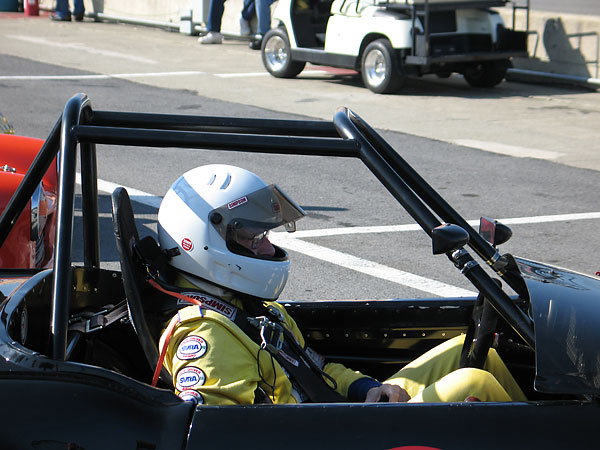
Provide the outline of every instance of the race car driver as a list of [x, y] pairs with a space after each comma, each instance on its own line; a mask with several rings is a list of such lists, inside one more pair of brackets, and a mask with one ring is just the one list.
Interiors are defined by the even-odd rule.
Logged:
[[494, 349], [490, 350], [483, 370], [457, 367], [464, 337], [458, 336], [436, 347], [409, 364], [383, 383], [337, 363], [327, 361], [306, 346], [301, 332], [283, 307], [276, 302], [286, 283], [290, 266], [287, 252], [268, 241], [268, 231], [283, 225], [289, 233], [295, 231], [295, 222], [305, 215], [304, 211], [276, 185], [269, 185], [256, 175], [242, 168], [224, 165], [206, 165], [189, 171], [176, 180], [163, 199], [158, 214], [158, 236], [161, 249], [171, 255], [169, 263], [176, 272], [177, 295], [190, 303], [178, 311], [162, 334], [159, 345], [164, 357], [164, 365], [173, 378], [176, 394], [185, 400], [212, 405], [247, 404], [266, 401], [278, 404], [306, 402], [445, 402], [470, 400], [491, 401], [523, 401], [527, 399]]

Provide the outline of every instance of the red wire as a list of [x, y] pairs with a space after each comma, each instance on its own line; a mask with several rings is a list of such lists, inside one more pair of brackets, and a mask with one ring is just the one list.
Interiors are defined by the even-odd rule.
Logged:
[[202, 302], [198, 300], [193, 298], [177, 292], [171, 291], [165, 289], [161, 286], [153, 279], [149, 279], [148, 282], [151, 286], [160, 291], [168, 295], [170, 295], [183, 300], [187, 302], [201, 306]]
[[178, 315], [173, 317], [166, 331], [166, 335], [164, 344], [156, 367], [154, 372], [152, 381], [151, 385], [155, 387], [157, 384], [164, 361], [169, 342], [175, 330], [175, 326], [179, 323], [179, 319]]
[[[180, 320], [178, 314], [172, 318], [172, 319], [165, 333], [166, 333], [165, 339], [157, 365], [154, 372], [151, 385], [156, 386], [163, 366], [166, 353], [170, 340], [174, 332], [176, 326]], [[202, 306], [202, 302], [198, 300], [180, 293], [169, 291], [160, 286], [155, 280], [149, 279], [148, 282], [154, 288], [164, 293], [197, 305]], [[202, 310], [200, 309], [201, 317], [202, 315]]]

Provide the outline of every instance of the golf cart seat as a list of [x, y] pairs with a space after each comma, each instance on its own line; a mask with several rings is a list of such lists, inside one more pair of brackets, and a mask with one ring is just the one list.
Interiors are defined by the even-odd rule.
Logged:
[[[135, 248], [140, 241], [129, 196], [125, 188], [119, 187], [112, 193], [112, 210], [114, 233], [121, 266], [122, 277], [130, 319], [152, 372], [156, 366], [159, 356], [158, 343], [161, 331], [165, 323], [170, 317], [160, 309], [165, 295], [157, 291], [146, 282], [146, 268], [137, 256]], [[172, 387], [171, 377], [163, 366], [160, 378], [167, 387]], [[144, 239], [154, 239], [149, 236]]]

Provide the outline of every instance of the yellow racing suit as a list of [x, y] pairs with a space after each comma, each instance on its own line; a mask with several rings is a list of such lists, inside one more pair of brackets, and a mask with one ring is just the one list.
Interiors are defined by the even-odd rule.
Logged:
[[[168, 343], [164, 365], [173, 378], [176, 394], [185, 400], [214, 405], [241, 404], [252, 404], [255, 400], [255, 392], [258, 386], [277, 404], [305, 402], [301, 389], [297, 389], [278, 362], [267, 351], [262, 349], [231, 320], [242, 303], [234, 298], [224, 302], [219, 298], [207, 295], [195, 296], [203, 302], [203, 306], [186, 306], [172, 319], [178, 323]], [[442, 402], [463, 401], [471, 395], [483, 401], [523, 401], [527, 399], [493, 348], [489, 353], [484, 370], [467, 368], [457, 369], [464, 336], [458, 336], [434, 348], [406, 366], [385, 382], [398, 385], [406, 390], [411, 397], [411, 402]], [[367, 376], [336, 363], [322, 364], [322, 370], [336, 382], [336, 391], [349, 401], [364, 401], [367, 390], [382, 384]], [[302, 335], [295, 322], [281, 305], [275, 302], [265, 302], [265, 306], [272, 306], [282, 314], [283, 325], [291, 331], [301, 346], [305, 345]], [[159, 344], [162, 349], [168, 334], [164, 331]]]

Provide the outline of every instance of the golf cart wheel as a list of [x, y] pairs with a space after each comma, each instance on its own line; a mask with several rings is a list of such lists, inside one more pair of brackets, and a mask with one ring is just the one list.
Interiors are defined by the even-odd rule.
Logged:
[[264, 37], [261, 50], [263, 63], [268, 72], [275, 77], [282, 78], [292, 78], [299, 74], [304, 68], [306, 63], [302, 61], [294, 61], [291, 57], [291, 50], [287, 34], [284, 28], [279, 27], [269, 30]]
[[507, 61], [487, 61], [479, 63], [472, 67], [464, 73], [464, 77], [468, 84], [474, 87], [493, 87], [497, 85], [505, 78], [508, 66]]
[[401, 73], [398, 67], [393, 48], [387, 39], [379, 39], [368, 44], [363, 54], [361, 65], [361, 73], [364, 84], [372, 91], [376, 93], [392, 93], [400, 89], [406, 80], [406, 76]]

